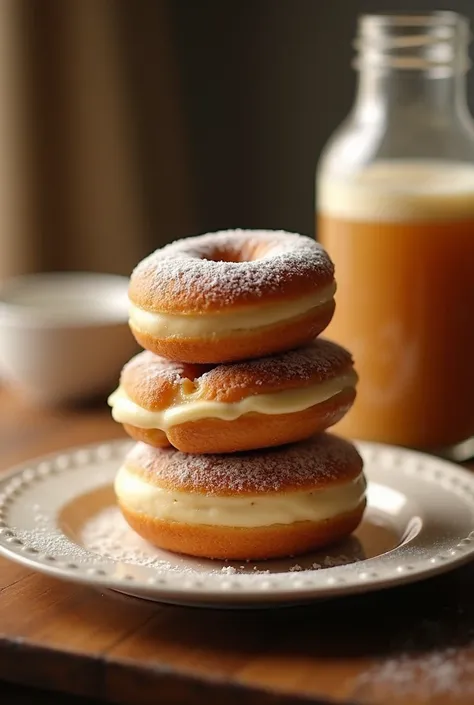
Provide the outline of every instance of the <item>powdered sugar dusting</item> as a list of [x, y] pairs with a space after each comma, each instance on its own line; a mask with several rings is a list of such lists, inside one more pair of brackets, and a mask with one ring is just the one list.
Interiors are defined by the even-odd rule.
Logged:
[[[466, 614], [464, 608], [450, 603], [445, 610], [440, 608], [438, 619], [424, 619], [416, 621], [391, 640], [391, 651], [395, 655], [374, 665], [358, 676], [355, 682], [355, 695], [363, 697], [368, 694], [384, 694], [409, 703], [413, 698], [416, 702], [431, 703], [436, 697], [436, 702], [453, 702], [456, 696], [474, 696], [474, 662], [472, 658], [472, 649], [474, 645], [474, 630], [472, 626], [472, 615]], [[463, 599], [470, 599], [466, 591]]]
[[85, 549], [106, 559], [147, 567], [154, 567], [168, 571], [176, 570], [185, 571], [184, 566], [174, 565], [163, 556], [163, 552], [145, 541], [128, 526], [117, 507], [111, 506], [103, 509], [88, 520], [82, 528], [80, 539]]
[[435, 697], [451, 698], [456, 695], [469, 695], [474, 696], [474, 662], [471, 654], [467, 654], [459, 649], [447, 648], [420, 656], [405, 654], [386, 661], [359, 677], [357, 684], [361, 691], [382, 688], [405, 698], [411, 696], [428, 703]]
[[51, 529], [49, 526], [41, 526], [33, 530], [17, 530], [16, 535], [22, 542], [30, 548], [41, 554], [50, 555], [60, 559], [66, 560], [70, 563], [98, 562], [101, 560], [99, 556], [90, 555], [85, 548], [70, 540], [60, 531]]
[[352, 358], [350, 353], [340, 346], [330, 341], [318, 338], [308, 345], [295, 350], [263, 358], [232, 364], [222, 364], [203, 374], [200, 379], [200, 383], [218, 386], [221, 390], [218, 397], [226, 397], [240, 387], [244, 389], [251, 385], [268, 388], [278, 387], [286, 383], [313, 383], [333, 378], [352, 367]]
[[190, 370], [193, 366], [164, 358], [145, 350], [140, 353], [127, 362], [122, 371], [122, 378], [127, 377], [132, 371], [135, 379], [143, 378], [148, 385], [164, 381], [171, 384], [178, 383], [188, 378]]
[[321, 434], [295, 444], [264, 450], [243, 452], [229, 455], [189, 455], [171, 448], [154, 448], [143, 443], [137, 443], [126, 457], [124, 463], [127, 467], [144, 475], [145, 479], [169, 487], [186, 491], [204, 491], [208, 494], [221, 495], [276, 492], [287, 489], [309, 488], [341, 481], [348, 481], [358, 476], [362, 469], [362, 459], [352, 444], [331, 434]]
[[282, 231], [234, 230], [207, 234], [178, 240], [153, 253], [139, 263], [132, 273], [130, 292], [131, 299], [139, 305], [142, 297], [152, 303], [156, 294], [162, 305], [160, 310], [172, 310], [172, 299], [186, 298], [187, 303], [193, 310], [202, 312], [216, 305], [229, 305], [250, 299], [257, 299], [275, 292], [297, 281], [310, 280], [313, 291], [333, 280], [334, 268], [331, 260], [320, 244], [308, 237]]
[[159, 392], [184, 383], [192, 384], [190, 391], [198, 392], [201, 398], [211, 398], [223, 402], [253, 393], [258, 389], [258, 393], [277, 391], [281, 388], [297, 387], [326, 381], [352, 369], [352, 358], [349, 352], [340, 346], [330, 341], [318, 338], [308, 345], [298, 349], [267, 357], [237, 363], [212, 365], [193, 365], [171, 361], [147, 351], [140, 352], [126, 364], [121, 374], [121, 383], [129, 395], [135, 400], [143, 401], [148, 407], [152, 408]]

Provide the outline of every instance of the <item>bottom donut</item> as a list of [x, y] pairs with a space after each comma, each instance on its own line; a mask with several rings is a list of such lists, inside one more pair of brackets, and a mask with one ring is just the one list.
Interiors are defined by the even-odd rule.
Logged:
[[188, 455], [171, 448], [155, 448], [142, 443], [136, 444], [126, 458], [116, 477], [115, 489], [119, 506], [127, 522], [140, 536], [161, 548], [194, 556], [233, 560], [259, 560], [296, 555], [326, 546], [352, 533], [361, 521], [366, 503], [365, 494], [366, 484], [360, 456], [353, 445], [331, 434], [322, 434], [289, 446], [229, 455]]

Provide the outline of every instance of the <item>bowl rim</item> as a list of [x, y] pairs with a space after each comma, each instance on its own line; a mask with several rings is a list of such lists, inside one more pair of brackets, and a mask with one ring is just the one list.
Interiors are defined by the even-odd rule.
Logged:
[[[9, 298], [15, 290], [24, 291], [30, 288], [54, 284], [64, 291], [73, 289], [75, 285], [86, 283], [99, 287], [108, 292], [119, 291], [125, 297], [128, 289], [129, 278], [123, 275], [110, 273], [90, 271], [61, 271], [59, 272], [40, 272], [9, 277], [0, 286], [0, 324], [15, 325], [25, 325], [36, 328], [82, 328], [101, 327], [109, 325], [126, 324], [129, 316], [128, 307], [122, 309], [118, 306], [105, 306], [91, 316], [83, 309], [71, 316], [51, 310], [43, 306], [37, 306], [33, 303], [25, 305]], [[80, 295], [78, 290], [78, 299]]]

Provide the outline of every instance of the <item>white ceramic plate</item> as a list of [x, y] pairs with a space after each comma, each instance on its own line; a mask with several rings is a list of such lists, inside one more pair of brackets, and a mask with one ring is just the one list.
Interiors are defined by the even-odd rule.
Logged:
[[259, 607], [290, 604], [384, 588], [418, 580], [449, 570], [471, 559], [474, 554], [474, 474], [440, 459], [398, 448], [364, 443], [359, 444], [369, 482], [367, 511], [363, 523], [352, 537], [324, 552], [291, 559], [252, 563], [229, 563], [184, 557], [153, 548], [130, 530], [115, 507], [112, 486], [114, 475], [130, 443], [126, 440], [73, 449], [28, 463], [2, 476], [0, 482], [0, 553], [33, 569], [52, 576], [157, 601], [191, 605], [230, 607]]

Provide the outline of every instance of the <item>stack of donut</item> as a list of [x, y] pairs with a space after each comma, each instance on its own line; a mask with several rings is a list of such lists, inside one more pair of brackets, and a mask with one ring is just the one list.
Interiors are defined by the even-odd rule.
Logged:
[[119, 388], [109, 397], [113, 416], [137, 442], [118, 471], [114, 487], [123, 517], [137, 533], [154, 544], [171, 551], [210, 558], [249, 560], [294, 555], [329, 544], [352, 532], [360, 522], [365, 506], [365, 482], [360, 455], [351, 443], [324, 432], [342, 418], [355, 400], [357, 377], [350, 354], [338, 345], [317, 337], [326, 327], [334, 313], [334, 266], [321, 245], [306, 237], [281, 231], [236, 231], [218, 232], [180, 240], [157, 251], [139, 263], [132, 274], [129, 289], [131, 331], [144, 350], [123, 367]]

